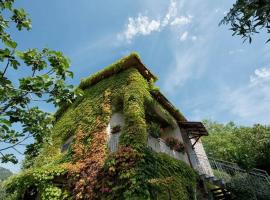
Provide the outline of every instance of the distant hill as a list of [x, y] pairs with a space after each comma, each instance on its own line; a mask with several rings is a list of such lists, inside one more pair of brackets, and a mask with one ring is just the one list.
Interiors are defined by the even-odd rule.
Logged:
[[6, 169], [7, 168], [0, 167], [0, 181], [7, 179], [7, 178], [13, 174], [10, 170]]

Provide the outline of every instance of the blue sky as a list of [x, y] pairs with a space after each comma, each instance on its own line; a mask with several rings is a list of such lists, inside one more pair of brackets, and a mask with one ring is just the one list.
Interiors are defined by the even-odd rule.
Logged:
[[[99, 70], [133, 51], [138, 52], [146, 66], [159, 77], [157, 84], [161, 90], [175, 106], [179, 108], [189, 120], [195, 121], [205, 119], [210, 119], [221, 122], [235, 121], [238, 125], [251, 125], [255, 123], [270, 124], [270, 44], [264, 44], [268, 36], [264, 33], [255, 36], [252, 44], [244, 43], [237, 37], [232, 37], [228, 26], [218, 26], [219, 22], [235, 1], [229, 0], [194, 0], [190, 1], [186, 0], [127, 0], [109, 1], [101, 0], [97, 1], [79, 0], [74, 1], [68, 0], [19, 0], [16, 5], [25, 9], [31, 16], [33, 29], [29, 32], [11, 33], [18, 42], [21, 50], [35, 47], [40, 48], [47, 47], [64, 52], [71, 60], [72, 65], [71, 70], [76, 74], [71, 83], [77, 85], [81, 79]], [[56, 110], [51, 106], [44, 106], [45, 110], [51, 112]], [[19, 166], [4, 165], [18, 172]]]

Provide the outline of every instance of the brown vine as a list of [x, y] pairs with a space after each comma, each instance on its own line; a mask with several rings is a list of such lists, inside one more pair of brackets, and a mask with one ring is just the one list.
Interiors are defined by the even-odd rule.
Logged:
[[[107, 143], [107, 134], [106, 130], [109, 118], [111, 113], [110, 98], [110, 92], [105, 91], [103, 104], [101, 106], [102, 114], [96, 118], [96, 130], [90, 133], [84, 132], [81, 127], [78, 129], [73, 146], [74, 158], [75, 162], [66, 166], [69, 172], [68, 176], [71, 178], [71, 184], [70, 184], [73, 189], [73, 194], [76, 199], [90, 199], [90, 200], [94, 198], [93, 193], [93, 188], [95, 187], [97, 180], [97, 176], [104, 164], [106, 157], [107, 153], [106, 149]], [[90, 144], [86, 144], [90, 147], [85, 149], [85, 138], [89, 138], [88, 137], [92, 138]]]

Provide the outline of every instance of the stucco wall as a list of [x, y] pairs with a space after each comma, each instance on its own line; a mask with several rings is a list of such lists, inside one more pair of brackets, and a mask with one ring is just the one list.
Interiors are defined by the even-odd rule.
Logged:
[[[211, 176], [215, 176], [213, 174], [213, 172], [208, 159], [202, 143], [200, 139], [195, 145], [194, 147], [194, 151], [196, 155], [197, 159], [197, 161], [199, 164], [199, 169], [198, 169], [201, 173], [206, 174]], [[195, 142], [194, 140], [193, 142]]]
[[116, 113], [113, 113], [110, 121], [107, 128], [108, 142], [108, 146], [110, 150], [111, 151], [113, 152], [117, 151], [119, 144], [119, 137], [121, 133], [122, 132], [112, 134], [111, 132], [111, 128], [117, 125], [120, 125], [122, 129], [124, 125], [124, 117], [123, 113], [118, 112], [114, 112]]
[[[193, 150], [192, 143], [195, 143], [194, 139], [189, 139], [185, 132], [180, 130], [180, 128], [176, 125], [165, 128], [161, 136], [163, 139], [158, 139], [148, 136], [148, 145], [153, 151], [158, 152], [162, 152], [167, 154], [177, 159], [185, 161], [187, 164], [191, 164], [194, 169], [196, 169], [202, 173], [209, 174], [207, 175], [213, 176], [213, 172], [210, 165], [205, 152], [202, 144], [200, 140], [196, 143]], [[119, 124], [123, 129], [124, 123], [124, 117], [123, 113], [119, 112], [114, 112], [112, 116], [107, 128], [108, 141], [108, 145], [109, 149], [113, 152], [117, 151], [119, 144], [119, 137], [122, 132], [111, 134], [111, 128]], [[184, 143], [186, 152], [177, 152], [171, 149], [165, 144], [164, 140], [167, 137], [174, 137], [178, 139]]]
[[196, 143], [195, 142], [195, 139], [189, 139], [188, 134], [183, 130], [181, 131], [184, 142], [189, 158], [191, 164], [193, 168], [199, 172], [201, 174], [206, 174], [210, 176], [213, 176], [213, 172], [206, 154], [202, 143], [200, 139], [194, 146], [194, 148], [192, 148], [192, 144]]
[[[173, 127], [168, 127], [164, 129], [163, 133], [161, 135], [162, 138], [165, 139], [168, 137], [172, 137], [176, 138], [183, 143], [184, 143], [181, 132], [178, 126], [177, 125]], [[166, 152], [170, 152], [169, 155], [170, 154], [172, 155], [176, 153], [172, 153], [169, 147], [161, 140], [161, 147], [165, 148], [160, 150], [162, 151], [160, 152]], [[188, 156], [186, 152], [182, 152], [184, 153], [179, 153], [182, 155], [178, 156], [180, 160], [182, 160], [189, 164]], [[169, 151], [168, 151], [169, 148], [170, 151]], [[179, 152], [175, 152], [177, 153]]]
[[186, 156], [186, 153], [179, 152], [172, 150], [166, 145], [164, 140], [160, 138], [158, 139], [151, 137], [153, 136], [148, 136], [148, 147], [152, 149], [152, 150], [156, 152], [160, 152], [165, 153], [176, 159], [181, 160], [189, 164], [188, 160]]

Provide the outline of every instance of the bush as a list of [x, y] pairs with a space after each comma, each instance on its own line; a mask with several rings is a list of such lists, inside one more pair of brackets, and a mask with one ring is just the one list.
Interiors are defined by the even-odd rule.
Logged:
[[213, 174], [214, 172], [215, 177], [222, 179], [226, 182], [230, 182], [232, 177], [227, 173], [223, 171], [213, 170]]
[[247, 174], [239, 174], [232, 177], [231, 181], [227, 184], [227, 188], [232, 192], [235, 197], [235, 200], [244, 200], [242, 199], [249, 200], [269, 200], [270, 192], [270, 187], [266, 182], [265, 184], [254, 177], [251, 177]]

